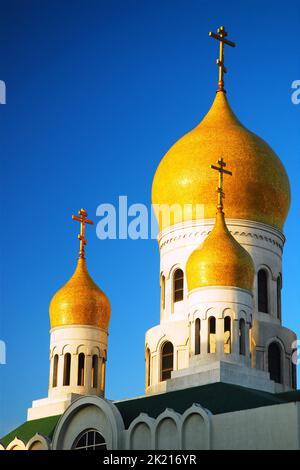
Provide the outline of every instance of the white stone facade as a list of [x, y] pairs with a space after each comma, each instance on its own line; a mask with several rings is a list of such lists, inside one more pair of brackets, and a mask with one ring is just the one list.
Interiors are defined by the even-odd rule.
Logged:
[[[281, 294], [278, 290], [278, 282], [282, 283], [282, 255], [285, 238], [279, 230], [261, 223], [244, 220], [226, 219], [227, 226], [234, 237], [250, 254], [254, 262], [256, 274], [252, 293], [230, 286], [223, 288], [216, 286], [198, 289], [188, 293], [185, 271], [187, 261], [190, 255], [206, 237], [214, 225], [215, 220], [202, 220], [175, 225], [167, 229], [158, 236], [160, 255], [160, 275], [162, 292], [160, 324], [147, 331], [145, 342], [146, 374], [146, 393], [156, 393], [176, 388], [184, 388], [188, 383], [193, 385], [210, 383], [212, 379], [206, 373], [208, 364], [219, 362], [219, 368], [225, 367], [223, 377], [231, 383], [238, 383], [236, 374], [226, 373], [233, 368], [221, 365], [227, 362], [238, 365], [236, 371], [241, 370], [242, 364], [253, 380], [245, 381], [245, 369], [241, 375], [239, 384], [263, 390], [283, 391], [295, 388], [295, 373], [291, 360], [293, 351], [292, 345], [297, 337], [293, 332], [282, 326], [281, 309]], [[280, 378], [279, 382], [270, 381], [269, 373], [268, 348], [274, 341], [279, 346], [281, 359]], [[162, 347], [167, 342], [171, 342], [174, 350], [172, 378], [162, 381]], [[257, 273], [264, 269], [267, 279], [268, 313], [259, 311], [257, 300], [258, 296]], [[184, 292], [182, 301], [174, 301], [174, 272], [180, 268], [184, 274]], [[216, 350], [208, 354], [209, 331], [208, 319], [212, 316], [216, 319], [215, 336]], [[224, 319], [226, 315], [230, 317], [231, 326], [229, 335], [230, 353], [224, 354]], [[239, 351], [240, 345], [239, 321], [243, 318], [245, 322], [245, 353], [241, 355]], [[195, 322], [198, 318], [201, 322], [200, 353], [195, 354]], [[187, 376], [195, 373], [195, 365], [199, 369], [193, 381], [176, 380], [180, 376]], [[208, 379], [200, 378], [201, 366]]]
[[130, 426], [126, 430], [122, 417], [115, 404], [97, 397], [81, 397], [74, 401], [59, 421], [54, 432], [52, 442], [37, 433], [27, 444], [16, 438], [8, 445], [7, 450], [66, 450], [71, 449], [78, 435], [88, 428], [93, 428], [103, 436], [108, 450], [220, 450], [224, 449], [243, 450], [295, 450], [300, 449], [300, 403], [288, 403], [213, 415], [198, 404], [193, 404], [182, 414], [168, 408], [155, 418], [143, 412], [131, 422]]

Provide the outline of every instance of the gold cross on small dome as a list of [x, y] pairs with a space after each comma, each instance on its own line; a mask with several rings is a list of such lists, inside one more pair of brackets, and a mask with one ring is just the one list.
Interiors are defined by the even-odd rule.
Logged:
[[218, 91], [224, 91], [224, 75], [227, 71], [227, 70], [224, 63], [224, 44], [226, 44], [232, 47], [234, 47], [237, 45], [233, 42], [226, 39], [225, 39], [228, 34], [226, 31], [224, 26], [222, 26], [217, 30], [217, 34], [213, 32], [209, 32], [209, 36], [214, 38], [218, 40], [220, 42], [219, 47], [219, 57], [217, 60], [217, 64], [219, 68], [219, 72]]
[[93, 221], [88, 219], [87, 218], [88, 214], [83, 208], [78, 211], [79, 216], [73, 215], [72, 214], [72, 219], [80, 222], [80, 234], [78, 234], [78, 238], [80, 242], [79, 258], [84, 258], [85, 253], [84, 248], [87, 242], [86, 243], [85, 234], [85, 224], [93, 224]]
[[211, 165], [211, 168], [219, 172], [219, 175], [218, 186], [216, 190], [218, 194], [218, 203], [217, 208], [218, 212], [223, 212], [223, 199], [225, 198], [225, 194], [223, 191], [223, 174], [233, 175], [232, 174], [232, 172], [228, 170], [225, 170], [226, 164], [222, 156], [216, 163], [220, 166]]

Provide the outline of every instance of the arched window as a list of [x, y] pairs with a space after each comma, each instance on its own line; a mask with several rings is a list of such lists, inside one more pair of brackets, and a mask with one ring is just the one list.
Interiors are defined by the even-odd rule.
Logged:
[[58, 354], [55, 354], [53, 362], [53, 380], [52, 385], [53, 387], [57, 387], [58, 368], [58, 361], [59, 357]]
[[197, 318], [195, 322], [195, 355], [196, 355], [200, 354], [201, 350], [200, 335], [201, 328], [201, 324], [200, 319]]
[[85, 357], [84, 353], [80, 353], [78, 357], [78, 378], [77, 382], [78, 386], [83, 386], [84, 384], [84, 375], [85, 361]]
[[87, 430], [80, 434], [75, 441], [72, 447], [73, 450], [107, 450], [107, 448], [105, 440], [103, 436], [98, 431], [94, 430]]
[[296, 366], [292, 361], [291, 363], [291, 385], [292, 389], [296, 390], [297, 388], [297, 381]]
[[176, 269], [173, 276], [173, 301], [174, 303], [180, 301], [182, 301], [184, 296], [184, 274], [182, 270], [180, 269]]
[[228, 316], [227, 315], [224, 319], [224, 353], [229, 354], [231, 353], [231, 318]]
[[148, 388], [151, 384], [151, 356], [149, 348], [147, 348], [146, 353], [146, 385]]
[[165, 277], [163, 274], [161, 277], [161, 307], [163, 311], [165, 308]]
[[269, 313], [268, 306], [268, 274], [266, 270], [262, 269], [258, 271], [257, 279], [258, 281], [258, 311], [260, 312]]
[[241, 355], [245, 355], [246, 353], [246, 346], [245, 341], [246, 343], [245, 326], [245, 321], [244, 319], [240, 319], [239, 322], [239, 354]]
[[63, 385], [66, 386], [70, 385], [70, 381], [71, 363], [71, 355], [70, 353], [66, 353], [64, 357], [64, 368], [63, 381]]
[[171, 373], [173, 370], [173, 358], [174, 352], [173, 354], [174, 349], [172, 344], [171, 342], [167, 342], [163, 345], [162, 352], [162, 356], [161, 377], [161, 381], [165, 381], [171, 377]]
[[279, 275], [277, 278], [277, 318], [281, 320], [281, 297], [282, 281], [281, 274], [279, 274]]
[[268, 368], [270, 375], [270, 379], [276, 382], [277, 383], [281, 383], [281, 351], [280, 347], [277, 342], [274, 342], [269, 345], [268, 352]]
[[210, 317], [208, 321], [208, 353], [215, 353], [216, 351], [216, 321], [215, 317]]
[[92, 357], [92, 374], [91, 381], [93, 389], [98, 387], [98, 364], [99, 360], [97, 355], [95, 353]]

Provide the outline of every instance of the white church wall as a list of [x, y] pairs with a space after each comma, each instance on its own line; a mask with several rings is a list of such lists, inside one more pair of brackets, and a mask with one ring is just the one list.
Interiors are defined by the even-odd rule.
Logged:
[[[130, 425], [126, 431], [121, 415], [115, 405], [103, 399], [94, 397], [83, 397], [74, 402], [61, 418], [55, 430], [50, 448], [54, 450], [61, 449], [71, 449], [78, 436], [83, 432], [89, 429], [95, 429], [103, 435], [109, 450], [124, 449], [137, 450], [141, 449], [148, 450], [154, 449], [161, 450], [207, 450], [211, 449], [220, 450], [226, 449], [239, 450], [245, 449], [254, 450], [300, 449], [300, 403], [287, 403], [214, 415], [195, 403], [182, 414], [168, 408], [155, 419], [142, 412]], [[8, 450], [41, 450], [49, 447], [49, 441], [43, 436], [37, 434], [26, 444], [16, 437], [7, 447]]]
[[[186, 279], [186, 263], [191, 252], [203, 241], [214, 226], [214, 219], [202, 219], [172, 226], [159, 234], [158, 239], [160, 254], [160, 274], [165, 277], [165, 302], [161, 302], [160, 324], [150, 329], [146, 334], [146, 343], [150, 350], [152, 370], [151, 375], [151, 387], [146, 387], [146, 393], [157, 393], [167, 389], [160, 381], [160, 352], [157, 346], [163, 334], [174, 346], [174, 371], [178, 371], [188, 366], [190, 359], [193, 355], [194, 340], [193, 331], [193, 321], [197, 316], [202, 319], [206, 318], [205, 311], [210, 307], [218, 310], [220, 298], [217, 291], [213, 288], [209, 298], [209, 288], [205, 294], [199, 290], [199, 295], [191, 295], [189, 300]], [[236, 239], [251, 255], [255, 265], [256, 275], [262, 267], [268, 274], [268, 295], [269, 313], [259, 312], [257, 304], [257, 274], [254, 282], [252, 299], [245, 294], [242, 300], [242, 294], [236, 290], [236, 300], [233, 295], [233, 290], [229, 288], [227, 298], [225, 294], [226, 289], [220, 289], [222, 296], [223, 306], [228, 303], [227, 307], [234, 312], [234, 320], [240, 313], [242, 309], [245, 313], [247, 336], [251, 328], [251, 343], [247, 344], [247, 350], [251, 349], [251, 358], [247, 355], [245, 365], [268, 372], [267, 353], [267, 345], [270, 338], [277, 337], [284, 343], [282, 385], [277, 387], [278, 391], [289, 390], [291, 386], [290, 357], [292, 352], [291, 347], [296, 335], [291, 331], [281, 326], [281, 316], [279, 317], [277, 305], [277, 277], [282, 274], [282, 255], [285, 238], [283, 234], [275, 228], [262, 223], [245, 220], [226, 219], [228, 228]], [[184, 271], [184, 297], [182, 301], [173, 303], [173, 274], [178, 267]], [[180, 322], [187, 321], [182, 330], [186, 337], [186, 355], [182, 352], [183, 342], [178, 343], [178, 333]], [[203, 329], [201, 333], [202, 349], [200, 356], [207, 352], [207, 329], [205, 323], [201, 324]], [[221, 321], [217, 320], [218, 335], [223, 334]], [[238, 332], [237, 322], [233, 322], [233, 335], [237, 336]], [[236, 340], [233, 344], [237, 354], [238, 343]], [[241, 304], [239, 310], [236, 309], [236, 301]], [[243, 362], [243, 358], [236, 356], [237, 361]], [[218, 344], [221, 350], [222, 342], [219, 337]]]
[[125, 431], [126, 439], [126, 449], [139, 450], [150, 450], [155, 448], [155, 419], [150, 417], [145, 413], [141, 413], [130, 425], [127, 431]]
[[[269, 285], [270, 289], [270, 306], [271, 314], [268, 318], [273, 318], [277, 323], [276, 292], [276, 280], [279, 274], [282, 274], [282, 253], [285, 240], [284, 235], [278, 230], [270, 226], [261, 223], [244, 220], [226, 219], [227, 225], [232, 234], [237, 240], [251, 255], [257, 272], [260, 267], [266, 267], [270, 273]], [[171, 293], [172, 275], [175, 267], [179, 267], [185, 272], [186, 263], [189, 256], [195, 248], [201, 244], [214, 226], [214, 219], [204, 219], [173, 226], [160, 233], [158, 239], [160, 254], [160, 272], [166, 276], [166, 306], [165, 310], [162, 314], [163, 321], [173, 319], [172, 312], [172, 300]], [[187, 290], [185, 281], [185, 294], [180, 313], [182, 317], [187, 314], [186, 304]], [[256, 300], [257, 284], [255, 280], [254, 287], [254, 297]], [[256, 302], [255, 301], [256, 314], [258, 315]]]
[[135, 450], [148, 450], [152, 449], [152, 440], [151, 431], [149, 427], [146, 423], [140, 423], [135, 426], [135, 427], [132, 433], [131, 438], [130, 449]]
[[187, 417], [183, 425], [182, 430], [182, 437], [183, 443], [182, 448], [186, 450], [199, 450], [206, 449], [206, 443], [202, 441], [199, 437], [205, 434], [202, 428], [205, 428], [205, 424], [203, 418], [199, 414], [193, 413]]
[[134, 450], [141, 449], [158, 449], [162, 450], [175, 449], [183, 449], [187, 450], [192, 449], [197, 450], [208, 449], [210, 446], [210, 427], [211, 413], [203, 409], [200, 405], [194, 404], [183, 413], [182, 415], [171, 409], [167, 409], [155, 419], [151, 418], [145, 413], [141, 413], [131, 424], [127, 431], [125, 431], [126, 439], [126, 448]]
[[299, 412], [299, 403], [282, 404], [224, 414], [214, 415], [212, 421], [212, 449], [219, 450], [233, 449], [238, 450], [248, 449], [251, 450], [288, 450], [299, 449], [299, 420], [297, 423]]
[[177, 413], [172, 410], [167, 409], [156, 419], [155, 436], [155, 449], [160, 450], [177, 450], [181, 449], [181, 431], [180, 426], [181, 416]]

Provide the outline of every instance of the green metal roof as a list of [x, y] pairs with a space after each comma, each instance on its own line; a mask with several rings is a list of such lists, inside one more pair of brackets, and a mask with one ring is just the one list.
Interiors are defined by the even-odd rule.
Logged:
[[300, 390], [292, 390], [294, 391], [285, 392], [277, 394], [278, 397], [282, 399], [286, 402], [299, 402], [300, 400]]
[[16, 437], [22, 440], [25, 444], [37, 433], [42, 434], [42, 435], [51, 439], [56, 425], [61, 415], [57, 415], [34, 420], [25, 422], [5, 436], [0, 441], [5, 447]]
[[123, 418], [126, 429], [130, 424], [141, 412], [146, 413], [151, 417], [155, 418], [167, 408], [171, 408], [181, 414], [192, 405], [196, 403], [207, 409], [213, 414], [218, 414], [267, 406], [285, 403], [289, 401], [300, 401], [300, 392], [289, 392], [285, 394], [274, 394], [230, 384], [220, 383], [215, 383], [181, 390], [123, 401], [115, 402]]

